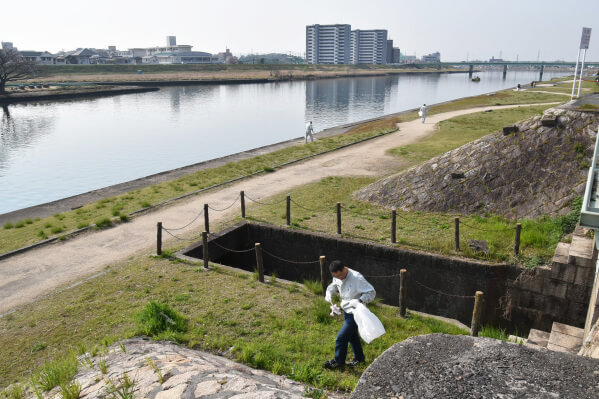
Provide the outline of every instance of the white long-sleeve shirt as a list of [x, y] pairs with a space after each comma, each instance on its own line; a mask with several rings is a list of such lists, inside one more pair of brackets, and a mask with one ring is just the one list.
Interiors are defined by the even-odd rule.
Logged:
[[352, 269], [347, 268], [349, 271], [344, 281], [333, 277], [332, 283], [327, 287], [325, 299], [330, 302], [332, 297], [335, 293], [339, 293], [342, 301], [343, 302], [349, 301], [353, 299], [358, 299], [365, 303], [371, 302], [376, 297], [376, 292], [372, 285], [366, 280], [362, 274]]

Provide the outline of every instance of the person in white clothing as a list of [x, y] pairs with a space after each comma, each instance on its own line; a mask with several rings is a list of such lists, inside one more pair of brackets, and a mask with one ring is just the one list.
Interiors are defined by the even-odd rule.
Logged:
[[421, 118], [421, 122], [424, 123], [426, 118], [426, 115], [428, 110], [428, 106], [425, 105], [427, 104], [423, 104], [423, 106], [421, 106], [419, 111], [419, 115]]
[[[346, 311], [354, 307], [359, 303], [368, 303], [374, 300], [376, 292], [371, 284], [358, 272], [347, 267], [340, 260], [335, 260], [330, 264], [329, 269], [333, 277], [333, 281], [327, 288], [325, 298], [326, 301], [332, 304], [332, 298], [335, 293], [339, 293], [341, 300], [341, 305], [344, 315], [344, 323], [339, 332], [336, 339], [334, 359], [325, 362], [324, 367], [330, 369], [335, 369], [345, 365], [354, 367], [365, 362], [365, 358], [361, 343], [357, 325], [354, 320], [353, 314]], [[352, 361], [346, 363], [347, 349], [348, 344], [351, 345], [354, 357]]]
[[306, 125], [305, 138], [305, 143], [309, 142], [308, 141], [308, 136], [310, 136], [311, 142], [314, 142], [313, 133], [314, 133], [312, 121], [311, 121]]

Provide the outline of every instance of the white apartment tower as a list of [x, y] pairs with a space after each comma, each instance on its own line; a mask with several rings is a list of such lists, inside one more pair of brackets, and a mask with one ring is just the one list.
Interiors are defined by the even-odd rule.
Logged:
[[308, 64], [346, 64], [350, 62], [350, 35], [351, 27], [349, 24], [323, 25], [315, 24], [306, 26], [306, 60]]
[[176, 46], [176, 36], [166, 36], [166, 45], [167, 47], [171, 47]]
[[383, 64], [387, 63], [387, 30], [358, 30], [360, 29], [351, 31], [350, 40], [350, 58], [349, 63], [354, 64]]

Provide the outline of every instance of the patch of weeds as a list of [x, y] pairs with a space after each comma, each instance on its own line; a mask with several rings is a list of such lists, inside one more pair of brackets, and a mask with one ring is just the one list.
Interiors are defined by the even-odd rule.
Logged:
[[95, 221], [96, 229], [100, 230], [101, 229], [105, 229], [111, 227], [112, 227], [113, 223], [112, 222], [109, 218], [103, 218], [99, 220]]
[[129, 215], [119, 215], [119, 220], [122, 222], [127, 222], [131, 219], [127, 216]]
[[247, 304], [243, 304], [241, 307], [242, 310], [247, 310], [251, 309], [254, 305], [255, 304], [249, 303]]
[[363, 230], [365, 230], [365, 227], [361, 225], [357, 225], [353, 227], [356, 229]]
[[38, 236], [43, 239], [49, 238], [48, 237], [44, 231], [42, 230], [41, 230], [38, 232]]
[[524, 265], [529, 269], [533, 269], [546, 263], [546, 260], [542, 257], [538, 256], [534, 256], [534, 257], [526, 259], [525, 258]]
[[317, 323], [328, 325], [332, 323], [332, 317], [330, 317], [330, 306], [324, 299], [320, 298], [314, 302], [311, 309], [311, 313]]
[[14, 227], [17, 228], [21, 228], [25, 226], [25, 223], [22, 221], [18, 222], [17, 222]]
[[84, 223], [79, 223], [77, 226], [78, 229], [81, 229], [89, 226], [90, 224], [86, 222], [82, 222]]
[[309, 387], [306, 387], [302, 396], [314, 399], [324, 399], [327, 397], [326, 396], [325, 392], [321, 389]]
[[44, 342], [36, 342], [32, 347], [31, 352], [33, 353], [38, 352], [46, 348], [47, 346], [48, 345]]
[[8, 222], [4, 224], [4, 229], [11, 229], [15, 226], [12, 223]]
[[130, 379], [126, 372], [123, 375], [116, 383], [108, 379], [107, 386], [107, 390], [110, 395], [110, 398], [115, 399], [134, 399], [135, 380]]
[[121, 342], [118, 342], [119, 348], [120, 348], [122, 353], [126, 353], [126, 349], [125, 345]]
[[164, 383], [164, 377], [160, 369], [156, 365], [154, 360], [149, 357], [146, 357], [146, 363], [151, 370], [157, 375], [159, 383], [162, 384]]
[[63, 399], [78, 399], [80, 396], [82, 388], [80, 384], [76, 381], [73, 381], [68, 383], [60, 385], [60, 389], [61, 393]]
[[1, 397], [5, 397], [8, 399], [21, 399], [25, 398], [25, 389], [23, 385], [19, 384], [13, 384], [10, 388], [3, 392], [0, 396]]
[[275, 272], [273, 271], [270, 277], [269, 281], [271, 284], [275, 284], [277, 280], [277, 276]]
[[107, 374], [108, 370], [108, 365], [107, 367], [106, 359], [102, 357], [101, 356], [97, 363], [100, 371], [101, 371], [102, 374]]
[[479, 332], [479, 336], [485, 337], [492, 338], [504, 341], [508, 341], [508, 334], [507, 334], [505, 329], [496, 328], [491, 326], [485, 325], [487, 326], [482, 326], [481, 330]]
[[310, 291], [316, 295], [323, 295], [321, 282], [313, 280], [304, 280], [303, 283], [306, 288]]
[[44, 228], [50, 228], [54, 226], [50, 223], [48, 222], [44, 224]]
[[77, 355], [84, 355], [88, 352], [87, 351], [86, 347], [84, 343], [78, 343], [76, 351]]
[[175, 301], [180, 302], [184, 302], [190, 299], [190, 295], [186, 293], [182, 293], [175, 296]]
[[45, 391], [49, 391], [55, 387], [66, 384], [73, 379], [77, 371], [78, 362], [74, 353], [73, 353], [61, 359], [58, 359], [44, 364], [38, 374], [34, 377], [35, 384]]
[[164, 303], [151, 301], [142, 312], [138, 314], [137, 319], [140, 329], [143, 334], [153, 336], [167, 331], [170, 332], [187, 332], [187, 320], [181, 315]]
[[143, 201], [139, 203], [142, 208], [147, 208], [151, 206], [151, 203], [147, 201]]
[[274, 168], [267, 166], [266, 165], [263, 169], [265, 172], [270, 173], [274, 172], [275, 170]]

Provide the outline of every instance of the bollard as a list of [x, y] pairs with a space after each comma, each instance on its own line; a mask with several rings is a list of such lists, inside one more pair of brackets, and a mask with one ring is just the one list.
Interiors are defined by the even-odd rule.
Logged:
[[480, 321], [482, 312], [483, 300], [483, 291], [476, 291], [475, 295], [475, 299], [473, 312], [471, 326], [471, 335], [477, 338], [480, 327]]
[[338, 201], [336, 205], [337, 217], [337, 234], [341, 235], [341, 203], [339, 202]]
[[521, 223], [517, 223], [516, 225], [516, 229], [514, 247], [514, 256], [517, 256], [519, 253], [520, 242], [521, 230]]
[[162, 222], [158, 222], [157, 225], [157, 254], [159, 257], [162, 253]]
[[290, 226], [290, 214], [291, 200], [290, 195], [287, 195], [286, 198], [286, 225], [289, 226]]
[[325, 256], [320, 256], [319, 260], [320, 262], [320, 268], [321, 282], [323, 293], [323, 295], [326, 295], [327, 284], [328, 278], [326, 270], [325, 261]]
[[261, 245], [260, 243], [255, 243], [255, 247], [256, 261], [257, 265], [259, 282], [265, 283], [264, 282], [264, 272], [263, 261]]
[[204, 268], [208, 269], [209, 267], [209, 257], [208, 238], [208, 234], [206, 231], [202, 232], [202, 242], [203, 254]]
[[205, 231], [208, 233], [210, 233], [209, 224], [209, 213], [208, 204], [204, 204], [204, 217]]
[[459, 217], [455, 217], [454, 220], [454, 238], [456, 252], [460, 250], [460, 246], [459, 227], [460, 221]]
[[243, 218], [247, 217], [245, 215], [245, 201], [244, 190], [240, 191], [241, 209], [241, 217]]
[[396, 243], [396, 211], [397, 210], [393, 209], [391, 215], [391, 241], [392, 243]]
[[400, 317], [406, 317], [407, 301], [407, 269], [400, 269], [400, 282], [399, 303]]

